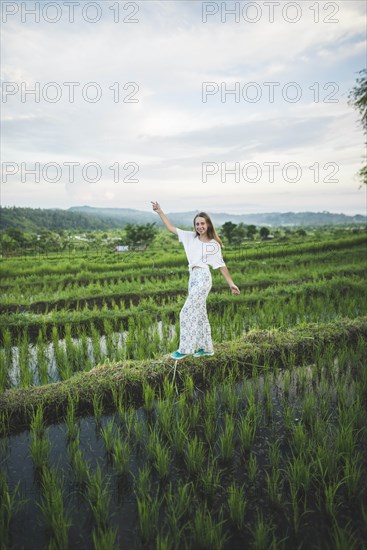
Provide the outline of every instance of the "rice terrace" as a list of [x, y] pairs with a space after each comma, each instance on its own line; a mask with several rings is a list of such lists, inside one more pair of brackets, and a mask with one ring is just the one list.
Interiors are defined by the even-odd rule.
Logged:
[[84, 248], [28, 250], [15, 254], [4, 253], [1, 260], [0, 447], [1, 549], [184, 549], [203, 550], [282, 549], [359, 550], [367, 546], [367, 356], [366, 229], [361, 225], [279, 230], [273, 240], [249, 239], [240, 246], [225, 246], [222, 252], [241, 294], [233, 297], [219, 274], [213, 272], [213, 286], [207, 304], [216, 355], [175, 361], [169, 356], [178, 346], [179, 313], [187, 294], [188, 269], [184, 252], [175, 237], [159, 232], [152, 246], [126, 254], [114, 252], [111, 244], [97, 250], [87, 243]]

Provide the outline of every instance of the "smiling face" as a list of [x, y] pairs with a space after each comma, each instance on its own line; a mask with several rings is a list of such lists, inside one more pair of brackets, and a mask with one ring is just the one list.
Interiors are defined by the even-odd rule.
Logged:
[[195, 229], [198, 235], [201, 236], [205, 235], [207, 231], [208, 227], [207, 223], [205, 219], [205, 218], [198, 216], [197, 218], [196, 216], [194, 223]]

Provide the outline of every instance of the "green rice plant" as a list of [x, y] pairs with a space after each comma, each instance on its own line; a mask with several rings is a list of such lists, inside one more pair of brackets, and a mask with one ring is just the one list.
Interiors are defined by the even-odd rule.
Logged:
[[[0, 414], [0, 436], [2, 437], [6, 435], [9, 431], [10, 427], [10, 415], [8, 411], [2, 411]], [[1, 439], [0, 441], [6, 443], [7, 443], [7, 439]]]
[[9, 378], [8, 371], [6, 365], [5, 359], [5, 355], [1, 349], [0, 351], [0, 393], [3, 393], [7, 387]]
[[32, 408], [32, 412], [30, 425], [30, 429], [33, 435], [40, 437], [44, 436], [45, 430], [43, 404], [41, 403], [36, 409]]
[[89, 357], [88, 340], [88, 338], [84, 326], [81, 330], [80, 336], [81, 358], [82, 364], [84, 365], [84, 369], [85, 371], [89, 371], [92, 366], [91, 358]]
[[[323, 420], [327, 420], [330, 415], [330, 403], [332, 400], [332, 393], [327, 382], [326, 383], [326, 390], [320, 390], [320, 395], [318, 401], [319, 414]], [[323, 378], [321, 385], [320, 383], [319, 388], [326, 382]]]
[[344, 479], [341, 480], [325, 482], [323, 482], [322, 487], [322, 492], [319, 501], [325, 512], [330, 519], [336, 521], [336, 516], [337, 512], [340, 507], [341, 503], [341, 499], [336, 495], [344, 483]]
[[205, 417], [214, 419], [216, 418], [217, 410], [217, 391], [215, 387], [214, 388], [209, 390], [210, 391], [205, 392], [203, 400], [204, 401]]
[[8, 373], [12, 367], [12, 338], [11, 333], [8, 328], [5, 328], [3, 335], [4, 357], [4, 368], [6, 373]]
[[271, 421], [273, 417], [273, 407], [272, 398], [271, 381], [269, 376], [266, 376], [264, 380], [263, 391], [266, 412], [268, 421]]
[[305, 395], [307, 385], [309, 381], [308, 367], [300, 367], [298, 371], [297, 372], [297, 384], [300, 395], [303, 396]]
[[204, 432], [204, 436], [209, 446], [210, 446], [211, 448], [214, 443], [216, 432], [216, 418], [210, 415], [204, 418], [204, 426], [203, 428]]
[[104, 442], [107, 454], [111, 455], [114, 449], [114, 445], [116, 438], [119, 438], [120, 434], [116, 431], [114, 419], [113, 418], [107, 421], [106, 425], [100, 428], [100, 433]]
[[206, 466], [198, 475], [198, 481], [201, 488], [204, 494], [207, 498], [211, 499], [219, 492], [220, 488], [220, 484], [221, 472], [217, 466], [216, 459], [212, 460], [209, 460]]
[[298, 495], [302, 490], [303, 494], [307, 494], [310, 488], [311, 480], [311, 468], [312, 466], [305, 456], [306, 455], [293, 455], [291, 459], [288, 460], [286, 467], [286, 472], [289, 484], [296, 492]]
[[117, 346], [116, 345], [114, 339], [113, 332], [113, 328], [111, 323], [108, 319], [104, 319], [103, 324], [103, 328], [106, 339], [107, 357], [111, 360], [115, 359], [115, 351]]
[[76, 420], [76, 412], [75, 410], [76, 406], [76, 402], [70, 394], [68, 398], [68, 403], [64, 420], [67, 428], [68, 440], [71, 441], [78, 439], [79, 435], [79, 428], [78, 424]]
[[[338, 421], [339, 427], [345, 430], [356, 430], [364, 425], [365, 408], [358, 395], [355, 395], [356, 391], [357, 390], [353, 390], [350, 387], [345, 389], [347, 393], [342, 399], [338, 395]], [[353, 391], [354, 395], [352, 401], [350, 395], [351, 391]]]
[[138, 475], [134, 477], [134, 488], [136, 496], [142, 499], [151, 492], [151, 471], [149, 465], [145, 464], [138, 472]]
[[49, 376], [48, 375], [48, 362], [45, 342], [44, 342], [42, 330], [39, 330], [36, 347], [37, 363], [37, 367], [39, 378], [39, 384], [44, 385], [48, 383]]
[[110, 519], [109, 508], [111, 497], [109, 491], [109, 480], [104, 481], [99, 463], [93, 475], [88, 470], [88, 475], [86, 493], [86, 497], [93, 515], [96, 525], [99, 530], [106, 530], [109, 526], [109, 517]]
[[252, 446], [255, 439], [256, 431], [256, 426], [249, 420], [248, 416], [240, 418], [237, 424], [237, 434], [239, 442], [241, 452], [245, 454], [245, 453], [249, 452]]
[[367, 534], [367, 510], [364, 506], [364, 504], [362, 501], [361, 506], [361, 517], [363, 528], [364, 534]]
[[73, 371], [77, 369], [75, 369], [76, 357], [76, 353], [75, 346], [73, 342], [71, 332], [71, 328], [70, 324], [66, 324], [65, 327], [65, 349], [68, 360], [69, 365], [70, 364], [72, 372]]
[[272, 467], [269, 475], [267, 471], [265, 472], [267, 489], [268, 496], [271, 503], [279, 506], [282, 504], [283, 496], [283, 480], [281, 476], [280, 471], [276, 467]]
[[[181, 539], [181, 534], [179, 530], [175, 528], [174, 533], [171, 533], [164, 535], [160, 533], [157, 533], [155, 545], [155, 550], [169, 550], [177, 548], [178, 544]], [[178, 537], [175, 540], [174, 537]]]
[[257, 459], [255, 454], [251, 453], [249, 458], [248, 461], [248, 472], [249, 478], [251, 482], [254, 482], [256, 478], [258, 470]]
[[121, 436], [113, 443], [112, 454], [114, 468], [119, 476], [122, 476], [126, 474], [128, 470], [127, 468], [131, 455], [131, 449], [130, 445], [129, 440], [122, 441]]
[[280, 449], [281, 441], [282, 440], [278, 439], [277, 440], [271, 443], [269, 443], [268, 449], [268, 454], [270, 462], [271, 467], [275, 469], [277, 469], [279, 466], [281, 456]]
[[163, 381], [163, 395], [164, 399], [171, 403], [173, 399], [175, 391], [175, 386], [174, 381], [172, 381], [166, 376]]
[[284, 395], [287, 400], [289, 396], [290, 385], [291, 379], [291, 374], [289, 370], [286, 370], [284, 373], [284, 378], [283, 376], [284, 382]]
[[[305, 509], [302, 513], [300, 509], [302, 503], [299, 494], [297, 487], [290, 485], [291, 505], [291, 515], [287, 514], [288, 523], [293, 527], [294, 535], [298, 536], [301, 524], [301, 521], [306, 512]], [[305, 507], [305, 502], [303, 503], [304, 507]]]
[[170, 432], [172, 428], [172, 423], [173, 411], [172, 402], [168, 400], [163, 401], [160, 399], [158, 399], [157, 404], [157, 408], [158, 422], [164, 434], [168, 437]]
[[359, 490], [362, 485], [361, 481], [362, 479], [362, 459], [360, 453], [357, 452], [353, 457], [347, 456], [345, 460], [343, 471], [345, 483], [347, 487], [349, 499], [358, 495]]
[[155, 396], [155, 390], [148, 383], [144, 383], [143, 385], [143, 389], [144, 409], [149, 413], [150, 413], [154, 410]]
[[227, 491], [227, 500], [229, 511], [230, 518], [231, 520], [238, 530], [242, 530], [245, 524], [245, 515], [248, 504], [245, 495], [244, 486], [238, 487], [236, 483], [232, 482]]
[[94, 393], [92, 401], [93, 405], [93, 411], [96, 423], [99, 424], [103, 413], [103, 406], [102, 397], [96, 393]]
[[161, 504], [161, 500], [159, 499], [158, 494], [153, 498], [147, 493], [145, 496], [141, 497], [137, 496], [137, 501], [139, 521], [140, 535], [143, 545], [148, 545], [153, 539], [155, 534], [156, 534], [159, 517], [159, 513]]
[[317, 446], [323, 442], [327, 436], [328, 422], [319, 416], [317, 416], [314, 420], [314, 421], [311, 427], [311, 430], [313, 446]]
[[179, 456], [183, 455], [188, 439], [189, 427], [188, 419], [184, 417], [182, 418], [178, 418], [174, 419], [172, 426], [171, 432], [168, 436], [170, 443], [173, 447], [175, 451]]
[[203, 506], [198, 508], [195, 513], [195, 517], [191, 527], [193, 539], [193, 549], [202, 550], [212, 548], [217, 550], [221, 550], [225, 545], [228, 539], [228, 534], [224, 532], [223, 528], [224, 524], [223, 515], [223, 510], [221, 509], [218, 518], [215, 518], [208, 509], [206, 502]]
[[135, 422], [137, 421], [136, 419], [136, 415], [135, 410], [131, 407], [129, 407], [126, 411], [125, 407], [123, 410], [119, 411], [119, 415], [123, 426], [123, 429], [125, 433], [127, 438], [130, 438], [134, 429]]
[[[66, 351], [63, 348], [59, 340], [53, 339], [53, 347], [55, 360], [57, 369], [61, 380], [66, 380], [70, 378], [72, 374], [72, 370], [70, 364], [68, 360]], [[57, 330], [54, 326], [53, 332], [53, 336], [57, 334]]]
[[298, 419], [297, 413], [294, 409], [289, 403], [285, 401], [284, 403], [283, 414], [284, 423], [286, 431], [288, 436], [292, 434], [293, 432], [294, 427], [295, 423], [295, 420]]
[[246, 404], [247, 407], [254, 406], [255, 404], [255, 399], [254, 384], [252, 380], [245, 380], [241, 386], [240, 389], [240, 401], [244, 400]]
[[153, 464], [158, 474], [160, 480], [166, 479], [168, 476], [170, 468], [170, 452], [168, 447], [164, 445], [157, 444], [154, 450], [154, 457]]
[[47, 464], [49, 459], [51, 449], [51, 445], [49, 439], [44, 435], [40, 435], [31, 432], [30, 453], [35, 471], [38, 475]]
[[148, 432], [147, 423], [145, 419], [143, 418], [135, 417], [134, 420], [132, 430], [137, 446], [141, 449], [143, 449], [148, 438]]
[[169, 548], [173, 548], [178, 549], [182, 543], [183, 539], [183, 532], [187, 526], [184, 523], [184, 518], [189, 515], [192, 504], [193, 496], [193, 490], [192, 483], [183, 483], [179, 481], [176, 492], [173, 492], [171, 482], [165, 490], [165, 519], [169, 529]]
[[117, 536], [117, 529], [109, 528], [103, 529], [94, 529], [92, 533], [92, 537], [94, 546], [94, 550], [114, 550], [118, 547], [116, 546], [117, 542], [116, 540]]
[[352, 457], [355, 451], [356, 445], [357, 444], [356, 439], [355, 431], [350, 423], [349, 425], [343, 425], [339, 426], [339, 428], [336, 439], [336, 450], [339, 456], [346, 457]]
[[238, 412], [239, 408], [239, 403], [240, 399], [237, 393], [234, 388], [234, 384], [229, 383], [225, 383], [222, 387], [221, 398], [221, 405], [223, 409], [227, 411], [234, 416]]
[[30, 369], [30, 357], [28, 336], [27, 331], [24, 331], [23, 336], [18, 342], [19, 358], [18, 360], [20, 377], [19, 383], [20, 387], [24, 388], [33, 385], [33, 375]]
[[193, 379], [190, 375], [186, 375], [184, 378], [183, 383], [184, 381], [184, 390], [186, 397], [190, 400], [192, 400], [194, 396], [194, 388], [195, 388]]
[[19, 488], [20, 482], [15, 486], [14, 490], [10, 494], [5, 472], [1, 471], [0, 474], [0, 529], [1, 536], [0, 545], [1, 550], [5, 550], [10, 547], [10, 525], [12, 519], [20, 508], [25, 502], [18, 499]]
[[316, 398], [314, 394], [308, 393], [303, 397], [302, 410], [302, 420], [307, 427], [311, 427], [316, 417], [317, 409], [316, 402]]
[[203, 443], [199, 440], [196, 434], [192, 439], [188, 439], [185, 450], [184, 457], [186, 467], [190, 475], [193, 476], [198, 475], [202, 470], [204, 464], [205, 456], [205, 452]]
[[223, 430], [218, 439], [219, 457], [223, 462], [227, 462], [231, 461], [234, 455], [235, 447], [235, 426], [234, 419], [227, 412], [225, 418], [225, 425]]
[[156, 453], [156, 448], [160, 447], [162, 444], [160, 436], [159, 429], [157, 425], [154, 425], [149, 427], [149, 432], [146, 450], [149, 458], [152, 462], [154, 460]]
[[273, 404], [270, 390], [264, 393], [265, 403], [265, 409], [267, 417], [267, 421], [270, 423], [272, 422], [273, 418]]
[[81, 487], [85, 487], [88, 479], [89, 473], [89, 469], [88, 462], [85, 460], [78, 443], [75, 439], [71, 445], [75, 445], [74, 441], [78, 444], [73, 450], [71, 456], [71, 464], [74, 478], [77, 484]]
[[292, 425], [291, 430], [291, 444], [292, 448], [297, 456], [303, 453], [307, 450], [308, 438], [306, 431], [304, 429], [303, 424], [301, 422]]
[[194, 431], [197, 429], [201, 415], [200, 404], [198, 403], [191, 403], [191, 405], [187, 407], [186, 411], [186, 415], [187, 417], [189, 430]]
[[261, 404], [256, 402], [254, 394], [252, 394], [248, 402], [248, 405], [245, 418], [249, 421], [248, 422], [254, 426], [256, 426], [259, 422], [261, 418], [262, 412], [261, 408]]
[[257, 550], [268, 550], [271, 546], [272, 538], [274, 527], [272, 523], [264, 519], [262, 514], [258, 513], [256, 522], [254, 528], [249, 530], [253, 537], [253, 548]]
[[51, 544], [60, 549], [67, 550], [68, 546], [68, 534], [72, 523], [70, 512], [65, 510], [63, 496], [63, 479], [55, 469], [43, 468], [42, 472], [41, 489], [41, 501], [37, 503], [43, 514], [46, 523], [51, 533]]
[[332, 480], [338, 478], [338, 457], [333, 447], [327, 439], [323, 443], [318, 445], [315, 449], [315, 454], [314, 473], [315, 477], [321, 481], [322, 483], [326, 483], [328, 480]]
[[351, 532], [349, 526], [351, 522], [349, 521], [345, 527], [340, 526], [337, 522], [333, 522], [331, 532], [332, 548], [336, 550], [359, 550], [361, 547], [357, 537], [355, 533]]
[[182, 418], [186, 416], [186, 411], [188, 406], [186, 394], [182, 392], [181, 392], [179, 397], [178, 404], [178, 408], [179, 416]]
[[91, 322], [90, 325], [91, 338], [93, 353], [93, 361], [94, 365], [95, 365], [99, 364], [102, 360], [101, 340], [100, 337], [99, 333], [95, 326], [93, 322]]
[[165, 492], [165, 501], [168, 515], [171, 519], [170, 524], [174, 523], [176, 525], [189, 513], [194, 496], [194, 488], [192, 482], [186, 483], [179, 481], [177, 487], [173, 488], [171, 482]]

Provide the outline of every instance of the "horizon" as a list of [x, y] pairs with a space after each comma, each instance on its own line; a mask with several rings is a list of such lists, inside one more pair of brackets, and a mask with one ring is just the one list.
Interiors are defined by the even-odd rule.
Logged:
[[[307, 213], [314, 214], [324, 214], [343, 215], [352, 217], [355, 216], [362, 216], [367, 217], [367, 212], [362, 213], [358, 212], [354, 213], [348, 213], [341, 211], [319, 210], [277, 210], [245, 212], [232, 212], [225, 210], [215, 210], [211, 209], [206, 211], [214, 215], [217, 214], [222, 214], [238, 216], [269, 214], [288, 214], [286, 213], [299, 214]], [[152, 213], [153, 216], [155, 212], [148, 210], [141, 210], [137, 208], [110, 206], [107, 207], [103, 206], [79, 205], [74, 205], [67, 208], [57, 207], [51, 207], [47, 208], [30, 206], [8, 205], [0, 205], [1, 208], [25, 208], [45, 210], [55, 210], [68, 211], [73, 208], [90, 208], [104, 210], [132, 210], [144, 213]], [[177, 210], [173, 211], [166, 211], [165, 214], [184, 214], [195, 213], [200, 210]]]

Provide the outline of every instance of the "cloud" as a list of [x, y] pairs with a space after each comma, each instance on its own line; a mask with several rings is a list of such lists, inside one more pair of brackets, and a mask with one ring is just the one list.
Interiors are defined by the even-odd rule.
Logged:
[[[38, 82], [41, 89], [40, 102], [33, 101], [30, 94], [23, 103], [19, 93], [3, 101], [3, 159], [10, 161], [45, 162], [56, 161], [100, 162], [106, 169], [114, 163], [137, 162], [140, 168], [141, 188], [127, 189], [124, 198], [136, 206], [150, 185], [157, 194], [167, 192], [167, 183], [173, 178], [187, 189], [187, 200], [195, 200], [202, 162], [209, 160], [232, 162], [275, 160], [295, 160], [303, 166], [336, 158], [343, 163], [346, 181], [353, 195], [356, 184], [353, 178], [360, 166], [364, 136], [356, 124], [357, 114], [347, 103], [348, 90], [355, 84], [357, 70], [363, 68], [365, 43], [364, 39], [365, 9], [364, 2], [318, 3], [320, 22], [315, 22], [316, 4], [311, 10], [309, 4], [301, 3], [302, 19], [293, 25], [277, 15], [273, 24], [268, 21], [266, 6], [261, 1], [262, 17], [258, 23], [236, 22], [232, 16], [224, 25], [219, 17], [209, 17], [207, 23], [202, 23], [202, 2], [137, 1], [139, 24], [122, 23], [129, 10], [120, 11], [120, 23], [113, 23], [113, 2], [99, 2], [103, 15], [100, 22], [91, 25], [81, 19], [77, 8], [75, 22], [70, 24], [64, 16], [59, 23], [33, 22], [30, 17], [24, 24], [14, 15], [3, 27], [3, 57], [2, 82], [25, 83], [29, 90]], [[80, 196], [100, 205], [118, 199], [112, 184], [105, 179], [91, 191], [82, 185], [73, 191], [65, 184], [54, 194], [49, 185], [34, 187], [31, 195], [22, 192], [22, 182], [5, 189], [2, 198], [13, 203], [27, 196], [31, 205], [44, 204], [69, 206]], [[262, 99], [254, 104], [242, 97], [237, 104], [229, 95], [221, 102], [220, 85], [232, 86], [237, 83], [243, 88], [248, 82], [257, 82], [262, 91]], [[63, 92], [60, 101], [53, 103], [44, 99], [42, 93], [49, 82], [57, 82]], [[293, 103], [284, 99], [283, 86], [296, 81], [302, 90], [300, 102]], [[96, 82], [103, 93], [98, 103], [88, 102], [82, 94], [84, 86]], [[202, 103], [202, 82], [216, 82], [220, 92]], [[132, 90], [123, 86], [136, 81], [138, 103], [122, 102]], [[269, 100], [264, 82], [278, 82], [273, 103]], [[209, 200], [224, 202], [229, 199], [220, 185]], [[68, 100], [68, 88], [64, 82], [78, 82], [73, 103]], [[333, 4], [338, 5], [337, 23], [323, 23], [324, 18], [331, 15]], [[336, 104], [325, 101], [333, 89], [324, 85], [335, 82]], [[253, 204], [262, 205], [260, 188]], [[177, 186], [169, 191], [173, 201], [179, 190]], [[117, 82], [121, 101], [114, 103]], [[288, 201], [293, 197], [294, 189], [289, 185]], [[315, 102], [316, 91], [321, 98]]]

